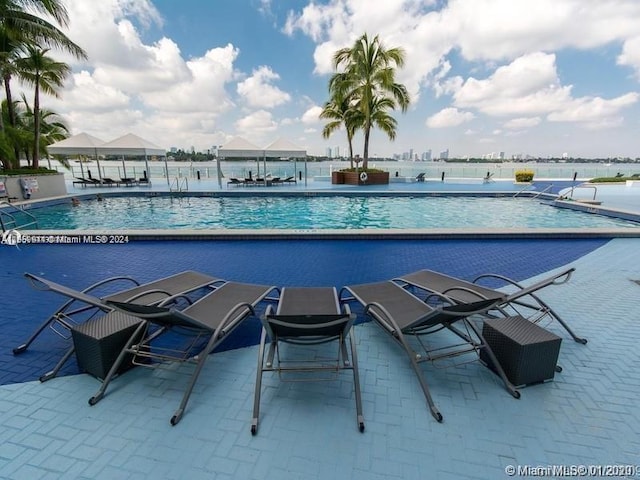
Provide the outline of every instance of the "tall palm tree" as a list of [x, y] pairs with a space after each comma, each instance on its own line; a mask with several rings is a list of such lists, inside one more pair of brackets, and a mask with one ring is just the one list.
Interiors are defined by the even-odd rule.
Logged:
[[[15, 126], [16, 118], [11, 92], [10, 82], [13, 75], [19, 74], [15, 67], [15, 61], [24, 47], [29, 44], [61, 49], [80, 59], [87, 58], [84, 50], [69, 39], [55, 24], [65, 28], [68, 24], [68, 14], [63, 0], [0, 0], [0, 80], [4, 85], [7, 102], [8, 114], [4, 121], [0, 122], [0, 131], [4, 131], [5, 125]], [[8, 161], [2, 153], [3, 164]], [[14, 162], [18, 161], [16, 156]]]
[[346, 132], [349, 150], [350, 167], [353, 168], [353, 138], [357, 129], [362, 127], [363, 121], [363, 117], [359, 109], [354, 108], [352, 99], [344, 94], [346, 93], [340, 84], [344, 81], [344, 73], [336, 73], [329, 82], [330, 100], [326, 102], [320, 115], [320, 118], [330, 120], [324, 127], [322, 132], [323, 138], [328, 138], [337, 130], [344, 126]]
[[[404, 66], [405, 52], [400, 48], [394, 48], [386, 49], [377, 35], [371, 41], [365, 32], [354, 44], [351, 48], [344, 48], [337, 51], [334, 55], [333, 61], [336, 69], [344, 68], [344, 81], [340, 82], [340, 88], [346, 97], [354, 99], [356, 108], [360, 111], [363, 117], [364, 146], [363, 151], [363, 169], [368, 169], [368, 157], [370, 133], [372, 126], [387, 125], [383, 130], [391, 139], [395, 138], [396, 124], [388, 121], [389, 115], [380, 115], [379, 109], [384, 113], [388, 110], [393, 110], [399, 106], [404, 113], [410, 104], [409, 95], [405, 86], [395, 81], [395, 69]], [[384, 118], [383, 124], [378, 123]]]
[[71, 68], [65, 63], [56, 61], [52, 58], [46, 55], [49, 50], [29, 45], [26, 48], [27, 56], [21, 58], [16, 61], [16, 65], [21, 73], [21, 80], [34, 86], [33, 117], [33, 151], [32, 168], [38, 168], [40, 151], [40, 122], [41, 118], [40, 111], [40, 91], [47, 94], [58, 96], [58, 90], [63, 86], [65, 78], [69, 75]]

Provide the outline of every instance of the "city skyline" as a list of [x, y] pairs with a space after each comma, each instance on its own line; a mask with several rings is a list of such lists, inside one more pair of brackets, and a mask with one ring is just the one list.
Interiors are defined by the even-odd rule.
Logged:
[[[343, 131], [323, 140], [318, 113], [326, 100], [333, 51], [351, 44], [361, 33], [379, 34], [386, 47], [402, 47], [406, 53], [406, 66], [398, 72], [398, 80], [407, 86], [413, 102], [407, 114], [393, 113], [399, 123], [395, 143], [374, 129], [369, 150], [373, 155], [389, 157], [412, 147], [416, 153], [449, 151], [452, 158], [479, 157], [490, 152], [520, 152], [539, 157], [557, 157], [568, 151], [572, 157], [639, 157], [640, 151], [636, 138], [640, 123], [639, 83], [640, 79], [640, 2], [629, 0], [541, 0], [533, 4], [524, 0], [376, 1], [375, 6], [355, 0], [288, 1], [244, 0], [233, 2], [211, 2], [159, 0], [105, 0], [101, 2], [78, 0], [66, 2], [70, 18], [69, 36], [89, 53], [89, 60], [83, 63], [52, 51], [51, 55], [72, 65], [73, 71], [58, 99], [42, 96], [42, 105], [61, 114], [75, 134], [83, 131], [107, 140], [131, 131], [167, 149], [174, 147], [204, 151], [239, 134], [260, 146], [283, 136], [317, 156], [338, 145], [343, 155], [347, 150]], [[354, 154], [362, 154], [362, 137], [354, 138]]]

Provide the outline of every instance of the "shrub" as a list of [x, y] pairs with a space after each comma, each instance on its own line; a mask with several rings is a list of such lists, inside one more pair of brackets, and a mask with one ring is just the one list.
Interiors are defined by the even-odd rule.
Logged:
[[534, 172], [530, 170], [519, 170], [515, 172], [515, 178], [517, 182], [530, 182], [532, 181], [534, 176]]

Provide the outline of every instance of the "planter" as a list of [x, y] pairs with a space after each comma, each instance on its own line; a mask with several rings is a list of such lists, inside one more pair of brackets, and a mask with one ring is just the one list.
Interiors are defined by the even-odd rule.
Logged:
[[331, 183], [334, 184], [344, 184], [345, 182], [344, 176], [344, 172], [338, 171], [333, 171], [332, 174], [331, 179]]
[[366, 176], [366, 180], [363, 181], [361, 178], [361, 172], [340, 172], [344, 177], [344, 184], [355, 185], [382, 185], [389, 184], [389, 172], [367, 172]]

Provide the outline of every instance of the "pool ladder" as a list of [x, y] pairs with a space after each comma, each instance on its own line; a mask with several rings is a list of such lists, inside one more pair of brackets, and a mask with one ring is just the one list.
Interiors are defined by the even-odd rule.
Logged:
[[170, 186], [170, 191], [173, 192], [180, 192], [187, 191], [189, 190], [188, 185], [188, 178], [186, 177], [181, 178], [177, 177], [175, 177], [171, 183]]
[[[36, 218], [32, 214], [25, 210], [14, 205], [7, 201], [0, 201], [0, 227], [3, 232], [12, 229], [24, 228], [32, 226], [38, 227]], [[31, 220], [19, 225], [18, 222], [14, 215], [7, 211], [10, 208], [16, 211], [14, 212], [25, 215]]]

